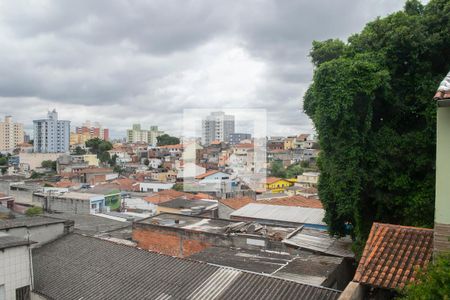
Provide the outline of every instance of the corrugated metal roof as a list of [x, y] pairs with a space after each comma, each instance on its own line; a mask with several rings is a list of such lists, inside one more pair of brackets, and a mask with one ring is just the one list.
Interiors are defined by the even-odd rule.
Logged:
[[264, 219], [276, 221], [289, 222], [303, 224], [309, 224], [326, 225], [323, 221], [325, 212], [323, 209], [315, 208], [296, 207], [288, 206], [271, 205], [251, 203], [235, 211], [230, 215], [233, 217], [237, 217], [257, 219]]
[[352, 242], [350, 238], [343, 238], [339, 239], [335, 238], [329, 236], [328, 232], [325, 231], [307, 228], [303, 228], [288, 238], [283, 240], [283, 243], [297, 247], [310, 250], [341, 257], [354, 257], [354, 254], [351, 250]]
[[290, 299], [338, 299], [340, 291], [298, 283], [291, 281], [207, 264], [163, 255], [76, 234], [70, 234], [33, 251], [34, 289], [37, 293], [52, 299], [158, 299], [162, 300], [173, 299]]

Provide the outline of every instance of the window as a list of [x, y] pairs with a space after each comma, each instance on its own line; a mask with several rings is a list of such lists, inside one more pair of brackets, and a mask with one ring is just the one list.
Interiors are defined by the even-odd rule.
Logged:
[[25, 287], [17, 288], [16, 291], [16, 300], [30, 300], [30, 286], [23, 286]]

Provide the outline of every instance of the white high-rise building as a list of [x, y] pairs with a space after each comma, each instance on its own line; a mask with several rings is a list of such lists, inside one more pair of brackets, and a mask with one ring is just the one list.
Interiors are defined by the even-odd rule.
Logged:
[[202, 144], [206, 146], [210, 145], [214, 141], [229, 142], [230, 134], [235, 132], [235, 117], [232, 115], [227, 115], [223, 112], [213, 112], [208, 116], [202, 120]]
[[14, 123], [11, 116], [6, 116], [4, 121], [0, 123], [0, 152], [7, 152], [11, 153], [15, 149], [17, 145], [24, 142], [24, 137], [23, 124], [19, 123]]
[[61, 153], [69, 151], [70, 133], [70, 121], [64, 120], [58, 120], [58, 115], [55, 109], [48, 112], [47, 119], [35, 120], [33, 121], [34, 125], [34, 152], [47, 153]]

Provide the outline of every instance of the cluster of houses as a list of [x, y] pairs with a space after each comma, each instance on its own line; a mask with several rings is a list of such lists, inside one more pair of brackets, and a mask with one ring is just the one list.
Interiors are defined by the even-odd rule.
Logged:
[[[265, 141], [263, 165], [256, 160], [256, 140], [243, 140], [238, 143], [213, 142], [205, 147], [195, 142], [155, 147], [139, 144], [116, 144], [109, 152], [121, 170], [100, 163], [96, 155], [53, 154], [20, 152], [17, 164], [10, 167], [9, 174], [0, 178], [0, 299], [280, 299], [334, 299], [349, 300], [394, 298], [409, 283], [417, 280], [418, 269], [427, 267], [435, 253], [450, 249], [440, 228], [448, 228], [444, 215], [449, 206], [437, 198], [437, 208], [445, 212], [436, 214], [435, 230], [389, 224], [374, 223], [361, 258], [357, 260], [352, 250], [351, 237], [331, 237], [324, 219], [325, 211], [316, 191], [320, 173], [310, 170], [290, 179], [270, 176], [271, 165], [275, 160], [285, 167], [301, 162], [313, 166], [319, 150], [308, 134], [284, 138], [271, 138]], [[54, 171], [42, 170], [44, 160], [55, 161]], [[264, 175], [256, 187], [244, 179], [255, 179], [259, 173]], [[43, 176], [29, 179], [29, 171], [42, 172]], [[36, 207], [43, 209], [37, 213], [30, 209]], [[437, 189], [448, 188], [438, 185]]]

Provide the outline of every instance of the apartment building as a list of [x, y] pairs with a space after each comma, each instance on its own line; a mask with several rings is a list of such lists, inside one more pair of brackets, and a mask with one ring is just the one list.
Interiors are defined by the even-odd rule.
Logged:
[[88, 121], [84, 122], [81, 127], [76, 127], [76, 134], [79, 134], [85, 136], [89, 136], [89, 139], [95, 138], [99, 138], [103, 140], [109, 140], [109, 129], [107, 128], [103, 128], [101, 124], [97, 122], [92, 122], [88, 120]]
[[202, 121], [202, 144], [206, 146], [210, 145], [213, 141], [228, 142], [231, 134], [235, 132], [235, 117], [232, 115], [227, 115], [223, 112], [219, 111], [220, 112], [213, 112], [204, 119]]
[[15, 149], [17, 145], [24, 142], [24, 137], [23, 124], [13, 122], [11, 116], [6, 116], [3, 122], [0, 122], [0, 152], [11, 152]]
[[164, 134], [164, 132], [159, 130], [157, 126], [150, 126], [150, 130], [142, 129], [141, 124], [133, 124], [132, 129], [127, 130], [127, 142], [132, 143], [137, 143], [141, 142], [143, 143], [147, 143], [153, 146], [156, 146], [157, 142], [157, 137], [163, 134]]
[[70, 121], [66, 120], [58, 120], [58, 114], [55, 109], [53, 111], [49, 111], [46, 119], [34, 120], [34, 152], [43, 153], [61, 153], [69, 151], [70, 131]]

